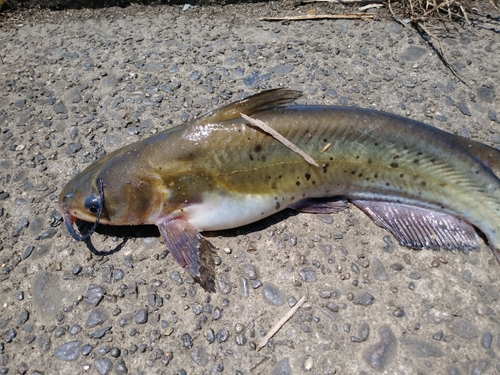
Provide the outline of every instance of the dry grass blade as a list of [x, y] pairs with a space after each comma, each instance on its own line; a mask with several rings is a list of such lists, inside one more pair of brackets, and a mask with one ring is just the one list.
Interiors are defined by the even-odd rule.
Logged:
[[308, 163], [317, 167], [320, 166], [314, 161], [315, 160], [284, 137], [279, 133], [273, 129], [268, 125], [262, 121], [257, 119], [254, 119], [244, 114], [241, 114], [241, 117], [248, 121], [252, 125], [262, 130], [277, 140], [290, 149], [304, 158]]
[[258, 344], [255, 351], [258, 351], [264, 347], [267, 344], [268, 340], [272, 338], [281, 328], [296, 312], [303, 304], [307, 299], [308, 295], [306, 293], [288, 312], [288, 313], [283, 316], [272, 328], [266, 335]]
[[353, 14], [326, 14], [320, 15], [312, 14], [297, 16], [275, 17], [265, 17], [259, 19], [262, 21], [295, 21], [317, 19], [364, 19], [373, 18], [373, 14], [359, 13], [355, 13]]

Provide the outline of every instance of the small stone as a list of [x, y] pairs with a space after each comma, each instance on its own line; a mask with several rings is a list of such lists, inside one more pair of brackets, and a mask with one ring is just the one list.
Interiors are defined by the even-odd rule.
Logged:
[[314, 268], [310, 267], [306, 267], [299, 271], [299, 274], [304, 281], [309, 282], [316, 282], [317, 278], [316, 275], [316, 271]]
[[114, 372], [117, 374], [127, 374], [128, 372], [128, 368], [127, 368], [124, 360], [120, 358], [117, 361], [114, 368]]
[[106, 312], [102, 309], [101, 308], [97, 308], [93, 310], [92, 310], [86, 322], [85, 326], [88, 328], [92, 328], [97, 326], [101, 324], [107, 320], [107, 316]]
[[400, 340], [403, 345], [408, 347], [411, 354], [415, 357], [419, 358], [436, 357], [440, 357], [444, 355], [444, 353], [439, 347], [424, 340], [410, 335], [404, 335]]
[[93, 348], [93, 346], [89, 344], [85, 344], [87, 345], [82, 346], [80, 350], [81, 354], [85, 356], [87, 356], [92, 352]]
[[466, 339], [473, 339], [479, 336], [477, 330], [473, 324], [468, 321], [464, 319], [457, 319], [448, 325], [448, 328], [454, 333], [460, 337]]
[[4, 340], [8, 343], [12, 342], [12, 341], [17, 335], [17, 331], [13, 328], [9, 328], [4, 334]]
[[74, 361], [78, 359], [81, 345], [81, 341], [77, 340], [75, 341], [68, 342], [59, 346], [55, 349], [54, 354], [59, 360], [64, 361]]
[[304, 362], [303, 369], [307, 372], [312, 370], [314, 363], [313, 357], [309, 356], [308, 356]]
[[107, 358], [97, 358], [94, 362], [94, 366], [98, 373], [102, 375], [106, 375], [109, 374], [113, 367], [113, 365], [111, 360]]
[[371, 294], [367, 292], [363, 292], [362, 294], [355, 299], [354, 299], [353, 303], [356, 305], [360, 305], [367, 306], [372, 304], [375, 299]]
[[136, 324], [143, 324], [147, 323], [148, 319], [148, 310], [144, 308], [138, 310], [135, 316], [135, 320]]
[[242, 266], [242, 269], [244, 276], [250, 280], [256, 280], [259, 276], [259, 274], [257, 269], [254, 265], [248, 264], [246, 264]]
[[489, 349], [491, 346], [493, 340], [493, 336], [491, 333], [487, 332], [488, 333], [484, 333], [481, 338], [481, 346], [486, 349]]
[[284, 304], [285, 303], [285, 299], [283, 295], [279, 289], [273, 284], [269, 283], [265, 283], [263, 288], [262, 289], [262, 295], [265, 301], [270, 304], [273, 305], [279, 306]]
[[378, 372], [383, 372], [386, 368], [393, 360], [397, 351], [397, 341], [395, 336], [389, 326], [384, 325], [379, 328], [378, 332], [380, 340], [379, 342], [370, 346], [363, 351], [362, 356], [363, 360], [373, 369]]
[[204, 347], [200, 346], [198, 346], [191, 350], [191, 357], [195, 363], [199, 365], [200, 366], [205, 366], [208, 364], [209, 358], [207, 353]]

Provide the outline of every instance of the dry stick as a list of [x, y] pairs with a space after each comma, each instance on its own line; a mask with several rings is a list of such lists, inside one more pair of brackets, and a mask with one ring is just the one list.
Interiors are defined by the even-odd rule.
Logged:
[[[365, 4], [372, 3], [383, 3], [387, 0], [303, 0], [302, 3], [324, 2], [338, 3], [342, 4], [349, 3], [367, 3]], [[402, 1], [400, 0], [394, 0], [397, 1]]]
[[440, 41], [439, 38], [432, 33], [424, 26], [422, 22], [417, 22], [417, 25], [429, 36], [435, 41], [438, 47], [438, 51], [442, 58], [445, 64], [452, 73], [464, 84], [471, 89], [473, 89], [461, 76], [449, 62], [445, 55], [444, 50]]
[[297, 16], [281, 17], [266, 17], [260, 18], [260, 21], [297, 21], [301, 20], [322, 19], [356, 19], [373, 18], [373, 14], [358, 13], [353, 14], [338, 14], [310, 15]]
[[303, 304], [306, 300], [309, 294], [306, 294], [289, 310], [287, 314], [280, 319], [272, 328], [267, 334], [258, 344], [256, 348], [256, 352], [263, 348], [267, 344], [268, 340], [272, 338], [281, 328], [296, 312]]
[[252, 125], [262, 130], [277, 140], [290, 149], [304, 158], [308, 163], [313, 165], [317, 167], [319, 166], [315, 161], [315, 160], [284, 137], [279, 133], [262, 121], [257, 119], [254, 119], [242, 113], [241, 117], [247, 121]]
[[[437, 52], [438, 52], [446, 67], [463, 83], [468, 87], [472, 89], [472, 88], [460, 75], [449, 62], [445, 55], [444, 50], [440, 41], [439, 38], [432, 33], [425, 27], [421, 21], [416, 21], [412, 12], [411, 16], [412, 22], [416, 23], [432, 40], [434, 40], [437, 45]], [[394, 19], [400, 23], [406, 28], [408, 27], [404, 22], [397, 17], [392, 9], [391, 0], [388, 0], [388, 7]]]

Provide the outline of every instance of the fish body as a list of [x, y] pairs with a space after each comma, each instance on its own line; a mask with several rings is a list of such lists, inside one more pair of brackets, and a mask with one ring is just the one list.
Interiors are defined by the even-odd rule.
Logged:
[[[175, 127], [110, 153], [86, 169], [67, 184], [60, 196], [60, 207], [69, 225], [77, 218], [88, 222], [96, 222], [96, 210], [101, 209], [99, 223], [113, 225], [156, 224], [174, 258], [206, 289], [212, 290], [214, 274], [210, 262], [210, 244], [201, 236], [200, 231], [229, 229], [254, 222], [287, 208], [314, 213], [339, 211], [348, 200], [364, 211], [379, 225], [389, 230], [403, 245], [415, 248], [470, 248], [478, 246], [473, 226], [484, 233], [497, 258], [500, 245], [500, 181], [497, 176], [500, 166], [500, 151], [480, 143], [451, 134], [413, 120], [372, 110], [348, 107], [283, 105], [300, 96], [299, 92], [279, 89], [264, 92], [214, 111], [187, 124]], [[314, 159], [318, 166], [310, 165], [298, 154], [259, 128], [254, 127], [241, 117], [241, 112], [264, 122]], [[101, 193], [95, 183], [98, 179], [103, 182]]]

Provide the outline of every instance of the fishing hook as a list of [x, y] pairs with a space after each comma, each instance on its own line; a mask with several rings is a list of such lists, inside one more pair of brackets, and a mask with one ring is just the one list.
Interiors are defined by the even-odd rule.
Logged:
[[77, 234], [72, 224], [70, 215], [66, 209], [64, 203], [64, 199], [62, 203], [62, 207], [65, 213], [65, 220], [67, 227], [68, 231], [76, 241], [86, 241], [94, 233], [96, 229], [102, 213], [104, 206], [104, 200], [103, 181], [101, 178], [97, 178], [96, 183], [97, 188], [99, 193], [100, 203], [96, 219], [93, 225], [89, 231], [85, 235], [81, 236]]

